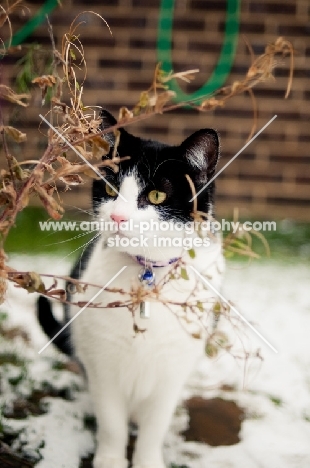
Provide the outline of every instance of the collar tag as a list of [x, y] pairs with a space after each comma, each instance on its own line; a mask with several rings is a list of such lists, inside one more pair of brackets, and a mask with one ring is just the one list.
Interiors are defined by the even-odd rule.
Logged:
[[[155, 274], [153, 271], [152, 266], [148, 265], [146, 265], [139, 275], [139, 280], [143, 286], [145, 288], [149, 289], [153, 287], [155, 283]], [[141, 301], [140, 306], [140, 318], [150, 318], [150, 303], [146, 301]]]

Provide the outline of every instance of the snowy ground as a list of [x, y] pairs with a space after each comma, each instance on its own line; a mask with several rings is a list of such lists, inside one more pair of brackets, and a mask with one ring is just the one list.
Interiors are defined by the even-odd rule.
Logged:
[[[165, 455], [167, 462], [194, 468], [310, 468], [310, 269], [306, 264], [256, 263], [248, 267], [233, 264], [228, 268], [223, 295], [234, 302], [236, 307], [279, 352], [275, 353], [248, 328], [246, 336], [242, 334], [242, 342], [253, 354], [258, 350], [263, 359], [251, 357], [247, 360], [235, 358], [236, 353], [245, 356], [240, 342], [236, 342], [233, 354], [223, 353], [217, 359], [204, 359], [184, 391], [184, 398], [194, 395], [201, 395], [207, 398], [217, 396], [236, 401], [245, 411], [246, 417], [242, 425], [241, 440], [237, 445], [213, 447], [193, 442], [185, 442], [177, 432], [186, 428], [187, 417], [184, 411], [178, 411], [166, 440]], [[91, 414], [91, 405], [81, 377], [67, 370], [59, 370], [59, 364], [64, 358], [50, 346], [39, 356], [37, 352], [46, 342], [46, 338], [41, 332], [35, 319], [34, 308], [35, 296], [11, 286], [6, 304], [1, 305], [1, 310], [9, 314], [9, 326], [22, 326], [31, 338], [31, 347], [18, 338], [14, 343], [0, 341], [0, 353], [16, 350], [25, 360], [26, 364], [20, 367], [9, 364], [3, 365], [1, 371], [1, 383], [0, 406], [8, 411], [17, 395], [29, 395], [33, 390], [52, 387], [59, 390], [65, 389], [69, 398], [58, 398], [46, 397], [43, 403], [49, 408], [45, 414], [18, 420], [2, 417], [0, 426], [9, 426], [19, 434], [14, 443], [14, 449], [40, 460], [35, 467], [42, 468], [78, 468], [80, 457], [94, 451], [93, 435], [84, 424], [85, 415]], [[21, 270], [30, 268], [39, 272], [67, 274], [69, 262], [53, 258], [43, 258], [29, 259], [20, 256], [9, 263]], [[219, 390], [223, 384], [230, 385], [233, 390]]]

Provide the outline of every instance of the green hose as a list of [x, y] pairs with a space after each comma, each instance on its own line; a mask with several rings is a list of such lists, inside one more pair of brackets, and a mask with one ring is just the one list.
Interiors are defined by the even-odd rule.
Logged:
[[[224, 41], [216, 67], [207, 82], [198, 90], [191, 94], [185, 93], [180, 87], [175, 79], [170, 81], [169, 88], [176, 93], [175, 101], [180, 102], [195, 100], [197, 102], [201, 101], [216, 90], [223, 86], [230, 73], [234, 60], [238, 41], [239, 23], [241, 0], [227, 0], [227, 6], [225, 26]], [[160, 10], [158, 30], [157, 52], [158, 56], [158, 61], [161, 62], [163, 71], [167, 73], [173, 70], [172, 57], [172, 45], [173, 23], [175, 0], [162, 0]], [[207, 10], [207, 2], [205, 1]]]
[[[14, 35], [11, 42], [11, 46], [16, 46], [22, 43], [27, 37], [31, 35], [34, 30], [46, 19], [46, 15], [50, 13], [55, 7], [59, 5], [58, 0], [47, 0], [43, 5], [29, 21], [18, 31]], [[6, 47], [8, 44], [6, 42]]]

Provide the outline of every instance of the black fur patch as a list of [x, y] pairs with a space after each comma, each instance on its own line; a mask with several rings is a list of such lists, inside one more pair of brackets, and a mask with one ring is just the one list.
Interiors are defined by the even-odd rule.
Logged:
[[[185, 175], [189, 175], [193, 182], [197, 193], [213, 176], [219, 156], [219, 143], [218, 136], [215, 130], [209, 129], [199, 130], [189, 137], [179, 146], [170, 146], [156, 141], [142, 139], [129, 134], [125, 129], [120, 129], [121, 135], [117, 150], [120, 157], [130, 156], [129, 160], [123, 161], [120, 165], [120, 171], [116, 174], [109, 168], [105, 168], [105, 178], [118, 188], [126, 175], [133, 172], [139, 176], [142, 189], [138, 197], [138, 207], [142, 209], [150, 204], [147, 197], [148, 193], [154, 189], [166, 192], [167, 196], [166, 200], [159, 205], [153, 205], [159, 213], [159, 217], [163, 220], [188, 221], [192, 220], [190, 215], [193, 209], [193, 204], [189, 201], [192, 197], [191, 189]], [[207, 213], [212, 214], [214, 191], [214, 183], [211, 183], [198, 197], [198, 210]], [[96, 180], [93, 185], [93, 194], [94, 210], [99, 205], [110, 198], [105, 189], [105, 182], [101, 180]], [[103, 119], [101, 126], [102, 130], [116, 124], [114, 117], [106, 111], [102, 111], [101, 115]], [[105, 158], [111, 158], [113, 148]]]

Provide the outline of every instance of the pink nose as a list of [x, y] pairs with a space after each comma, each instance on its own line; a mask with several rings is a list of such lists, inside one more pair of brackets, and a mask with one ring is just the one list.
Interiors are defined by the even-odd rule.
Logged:
[[118, 224], [120, 224], [121, 222], [125, 222], [129, 219], [123, 214], [119, 215], [115, 214], [111, 214], [111, 219]]

